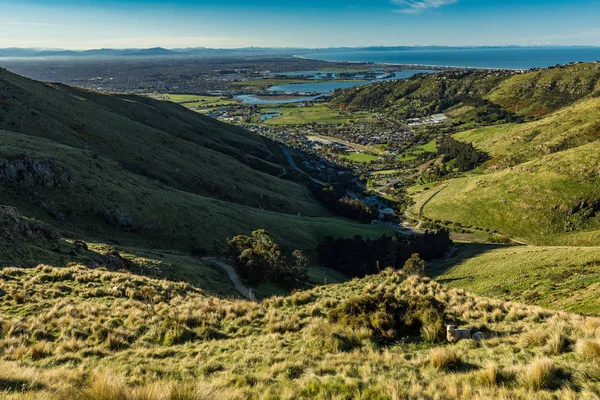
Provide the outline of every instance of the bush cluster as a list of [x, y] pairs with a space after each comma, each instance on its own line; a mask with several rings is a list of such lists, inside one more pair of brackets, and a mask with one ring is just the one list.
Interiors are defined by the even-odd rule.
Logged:
[[419, 297], [415, 296], [409, 296], [403, 299], [388, 293], [378, 293], [353, 297], [342, 303], [330, 312], [328, 316], [330, 322], [351, 327], [355, 329], [365, 328], [371, 331], [374, 339], [382, 341], [391, 341], [407, 337], [421, 336], [424, 326], [428, 331], [433, 328], [436, 337], [443, 337], [443, 326], [445, 307], [443, 303], [430, 296]]

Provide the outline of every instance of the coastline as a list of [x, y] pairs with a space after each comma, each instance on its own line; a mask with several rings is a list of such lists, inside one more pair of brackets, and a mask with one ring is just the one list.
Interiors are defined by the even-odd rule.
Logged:
[[334, 60], [330, 60], [318, 58], [314, 58], [298, 55], [292, 55], [296, 58], [313, 61], [321, 61], [333, 63], [340, 63], [364, 65], [397, 67], [406, 70], [429, 69], [439, 71], [451, 71], [456, 70], [467, 71], [471, 70], [496, 71], [528, 71], [536, 68], [525, 69], [519, 68], [505, 68], [483, 67], [453, 66], [450, 65], [446, 66], [440, 65], [418, 64], [385, 63], [379, 62], [357, 61]]

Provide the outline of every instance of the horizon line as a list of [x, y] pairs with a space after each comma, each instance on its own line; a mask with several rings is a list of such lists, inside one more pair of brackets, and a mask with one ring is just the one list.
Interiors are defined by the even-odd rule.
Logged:
[[238, 50], [259, 49], [282, 50], [320, 50], [343, 49], [366, 49], [405, 48], [446, 48], [450, 49], [455, 48], [508, 48], [512, 47], [523, 48], [579, 48], [583, 47], [596, 48], [600, 48], [600, 45], [575, 45], [541, 44], [517, 44], [495, 45], [438, 45], [432, 44], [430, 45], [376, 45], [354, 46], [339, 46], [317, 47], [291, 46], [253, 46], [231, 47], [207, 47], [203, 46], [187, 47], [164, 47], [160, 46], [146, 47], [102, 47], [81, 49], [65, 48], [43, 47], [19, 47], [15, 46], [7, 47], [0, 47], [0, 50], [21, 50], [40, 51], [55, 52], [60, 51], [83, 52], [106, 50], [165, 50], [174, 51], [197, 50]]

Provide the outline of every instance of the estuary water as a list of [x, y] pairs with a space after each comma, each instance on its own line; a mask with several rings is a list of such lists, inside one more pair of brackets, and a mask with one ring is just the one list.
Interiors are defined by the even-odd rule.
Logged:
[[268, 88], [269, 91], [278, 92], [312, 93], [323, 94], [327, 94], [337, 89], [344, 89], [379, 82], [386, 80], [409, 78], [419, 73], [430, 73], [436, 71], [426, 70], [403, 70], [394, 72], [394, 76], [386, 79], [380, 79], [362, 82], [350, 82], [338, 81], [318, 82], [312, 83], [290, 84], [272, 86]]

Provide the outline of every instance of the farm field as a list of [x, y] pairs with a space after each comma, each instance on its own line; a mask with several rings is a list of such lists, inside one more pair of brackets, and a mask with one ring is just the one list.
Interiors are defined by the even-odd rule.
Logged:
[[350, 161], [354, 162], [363, 163], [367, 163], [373, 161], [377, 161], [380, 157], [369, 154], [357, 153], [351, 153], [346, 155], [340, 156], [343, 158]]
[[280, 107], [281, 111], [281, 116], [267, 120], [264, 124], [269, 125], [300, 125], [316, 123], [317, 124], [340, 124], [352, 121], [370, 119], [370, 113], [354, 113], [350, 114], [329, 108], [328, 104], [316, 104], [311, 106], [303, 107], [294, 106]]
[[235, 100], [220, 96], [203, 96], [199, 95], [177, 94], [158, 94], [150, 97], [162, 100], [170, 101], [181, 105], [187, 108], [206, 108], [224, 106], [240, 103]]

